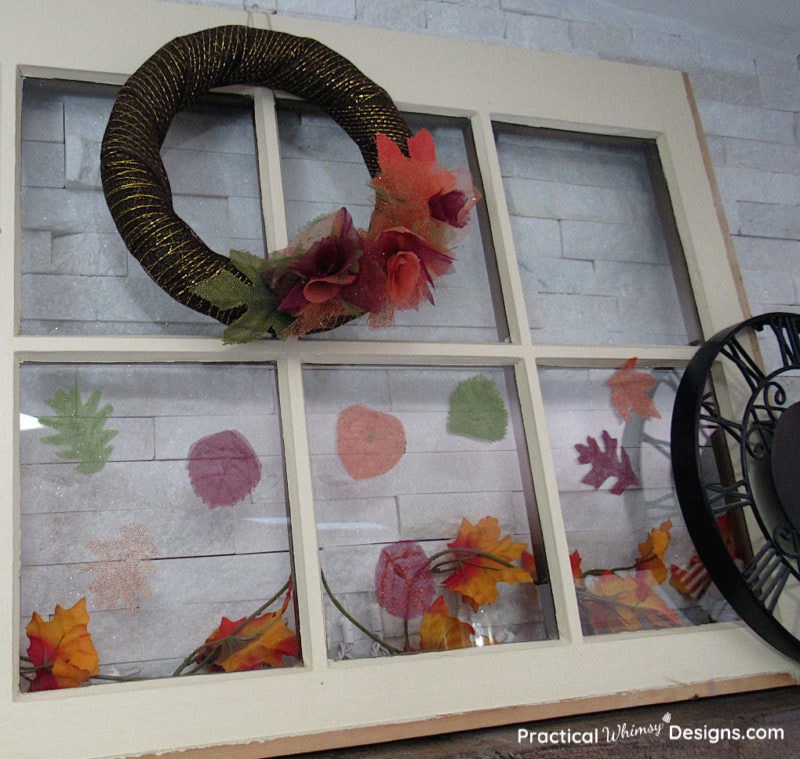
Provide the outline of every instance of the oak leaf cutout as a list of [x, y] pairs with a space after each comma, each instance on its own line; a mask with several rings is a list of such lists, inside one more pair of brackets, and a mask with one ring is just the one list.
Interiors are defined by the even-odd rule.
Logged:
[[618, 440], [613, 437], [604, 429], [601, 434], [603, 445], [602, 451], [596, 439], [592, 437], [587, 437], [587, 444], [576, 444], [575, 447], [578, 452], [578, 463], [592, 465], [591, 470], [582, 478], [581, 482], [591, 486], [596, 490], [608, 479], [612, 477], [616, 478], [615, 484], [611, 487], [610, 492], [616, 495], [620, 495], [629, 487], [639, 485], [639, 480], [632, 468], [629, 455], [624, 447], [620, 446], [618, 455], [617, 446]]
[[654, 401], [647, 393], [655, 385], [656, 381], [652, 374], [635, 370], [637, 358], [633, 357], [625, 362], [612, 376], [607, 382], [611, 389], [611, 400], [614, 407], [627, 424], [632, 412], [643, 418], [660, 418], [660, 414], [656, 409]]

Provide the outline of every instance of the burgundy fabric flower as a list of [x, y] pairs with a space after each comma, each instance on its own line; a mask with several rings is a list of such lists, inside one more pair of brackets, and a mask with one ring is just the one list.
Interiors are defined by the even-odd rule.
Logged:
[[382, 549], [375, 571], [375, 587], [380, 605], [391, 615], [407, 620], [421, 616], [430, 606], [435, 594], [434, 577], [427, 557], [421, 545], [414, 541], [400, 541], [387, 546]]
[[310, 304], [322, 304], [337, 300], [341, 300], [356, 305], [349, 296], [349, 290], [356, 280], [359, 268], [358, 261], [363, 252], [363, 241], [346, 208], [341, 208], [336, 212], [324, 217], [307, 229], [280, 255], [289, 258], [288, 265], [273, 284], [283, 297], [277, 308], [296, 316]]
[[467, 225], [469, 218], [469, 209], [467, 205], [467, 197], [463, 191], [456, 189], [446, 192], [438, 191], [428, 199], [429, 210], [432, 218], [444, 222], [453, 227], [463, 228]]

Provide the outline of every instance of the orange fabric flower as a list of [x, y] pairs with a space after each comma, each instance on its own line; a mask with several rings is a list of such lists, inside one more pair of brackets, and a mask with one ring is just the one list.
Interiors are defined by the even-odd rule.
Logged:
[[26, 654], [37, 669], [35, 677], [30, 686], [31, 691], [77, 687], [99, 672], [99, 660], [88, 627], [90, 617], [86, 609], [86, 598], [81, 598], [72, 608], [66, 609], [57, 604], [52, 620], [46, 621], [35, 611], [26, 629], [30, 643]]
[[[465, 602], [476, 611], [480, 605], [494, 602], [498, 596], [497, 583], [533, 582], [532, 576], [524, 567], [508, 566], [502, 562], [510, 563], [520, 559], [526, 548], [526, 544], [513, 542], [509, 535], [502, 537], [498, 521], [495, 517], [487, 516], [474, 525], [464, 518], [456, 540], [448, 545], [456, 557], [457, 567], [443, 583], [450, 589], [459, 593]], [[486, 554], [503, 561], [497, 561]]]
[[371, 183], [376, 192], [376, 205], [370, 224], [370, 233], [374, 235], [393, 227], [404, 227], [436, 244], [453, 244], [464, 234], [458, 230], [466, 228], [470, 212], [479, 199], [479, 194], [472, 184], [472, 179], [468, 171], [452, 172], [436, 162], [435, 145], [430, 133], [423, 129], [408, 140], [408, 156], [404, 155], [397, 144], [384, 134], [378, 134], [376, 140], [380, 172]]
[[442, 651], [473, 646], [474, 629], [468, 624], [449, 614], [443, 597], [439, 596], [423, 616], [420, 631], [420, 651]]

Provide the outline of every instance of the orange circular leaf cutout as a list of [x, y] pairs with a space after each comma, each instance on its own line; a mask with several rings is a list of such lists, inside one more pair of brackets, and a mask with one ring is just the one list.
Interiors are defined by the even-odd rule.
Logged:
[[405, 452], [406, 440], [404, 428], [400, 420], [394, 416], [370, 408], [360, 404], [354, 404], [341, 411], [337, 424], [337, 450], [342, 463], [349, 474], [356, 480], [363, 480], [381, 475], [391, 470], [398, 462]]

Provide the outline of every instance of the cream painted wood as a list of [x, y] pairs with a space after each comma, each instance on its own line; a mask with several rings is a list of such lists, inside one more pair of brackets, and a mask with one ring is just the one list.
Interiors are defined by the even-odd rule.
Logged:
[[[739, 624], [721, 624], [651, 633], [582, 638], [572, 583], [567, 546], [537, 376], [537, 365], [612, 367], [634, 354], [645, 365], [685, 365], [691, 348], [642, 346], [532, 346], [491, 130], [492, 120], [584, 131], [650, 137], [658, 140], [704, 330], [708, 334], [745, 316], [688, 96], [680, 73], [606, 62], [280, 17], [271, 20], [274, 29], [316, 37], [348, 57], [410, 110], [467, 116], [472, 122], [486, 188], [512, 336], [511, 343], [494, 345], [357, 342], [264, 343], [223, 348], [217, 339], [148, 337], [17, 337], [16, 271], [19, 254], [19, 75], [28, 73], [118, 82], [168, 39], [212, 25], [249, 22], [244, 12], [151, 1], [43, 0], [34, 4], [0, 0], [5, 20], [0, 33], [0, 328], [0, 458], [6, 467], [0, 481], [0, 563], [0, 734], [9, 757], [91, 759], [266, 741], [262, 753], [272, 753], [268, 741], [308, 736], [307, 746], [326, 746], [325, 732], [411, 725], [442, 715], [524, 714], [518, 710], [563, 702], [565, 714], [573, 700], [618, 706], [647, 700], [649, 692], [667, 700], [678, 683], [681, 696], [740, 688], [796, 681], [800, 670]], [[29, 695], [17, 693], [19, 540], [18, 430], [18, 364], [22, 361], [123, 361], [277, 361], [287, 455], [304, 666], [285, 670], [120, 684]], [[330, 663], [326, 651], [300, 369], [304, 363], [397, 364], [515, 365], [558, 616], [560, 640], [398, 658]], [[280, 216], [277, 146], [265, 96], [259, 96], [262, 174], [273, 214]], [[402, 67], [385, 53], [402, 50]], [[276, 242], [286, 234], [272, 219]], [[500, 718], [478, 716], [472, 727]], [[253, 15], [255, 25], [266, 26], [266, 17]]]

